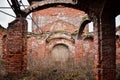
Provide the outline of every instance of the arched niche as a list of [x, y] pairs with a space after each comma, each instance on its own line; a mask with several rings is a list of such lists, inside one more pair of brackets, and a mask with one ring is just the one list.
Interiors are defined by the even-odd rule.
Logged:
[[68, 60], [70, 56], [70, 51], [67, 45], [63, 44], [56, 44], [52, 49], [51, 51], [51, 55], [52, 59], [56, 62], [63, 62], [63, 63], [67, 61], [68, 61]]

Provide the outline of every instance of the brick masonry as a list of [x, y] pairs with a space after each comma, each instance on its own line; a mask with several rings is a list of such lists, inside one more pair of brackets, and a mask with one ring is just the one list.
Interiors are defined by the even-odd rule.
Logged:
[[[3, 53], [6, 55], [5, 58], [7, 61], [7, 68], [8, 72], [19, 73], [21, 73], [21, 69], [24, 72], [26, 69], [27, 62], [26, 61], [26, 57], [28, 57], [28, 65], [29, 67], [27, 68], [36, 68], [38, 63], [37, 62], [49, 57], [49, 55], [51, 52], [54, 46], [58, 45], [59, 44], [63, 44], [67, 46], [72, 56], [73, 59], [74, 57], [74, 61], [78, 62], [82, 60], [84, 56], [85, 57], [94, 57], [95, 53], [96, 46], [92, 45], [94, 44], [93, 39], [87, 37], [81, 40], [78, 40], [77, 37], [77, 31], [79, 30], [79, 26], [84, 18], [86, 17], [86, 14], [84, 12], [70, 8], [65, 7], [61, 6], [56, 7], [58, 8], [50, 8], [42, 10], [35, 12], [33, 12], [33, 18], [37, 24], [37, 26], [33, 21], [33, 33], [29, 33], [28, 36], [24, 36], [27, 34], [27, 28], [25, 27], [27, 23], [26, 22], [25, 20], [20, 20], [18, 19], [13, 22], [9, 24], [9, 26], [7, 30], [7, 40], [4, 35], [4, 38], [3, 35], [3, 29], [0, 29], [1, 35], [1, 40], [2, 38], [4, 43], [3, 46]], [[117, 62], [118, 62], [120, 58], [119, 56], [120, 50], [119, 51], [120, 45], [120, 44], [119, 40], [116, 41], [117, 53]], [[33, 64], [30, 62], [34, 62], [34, 66], [29, 66], [29, 65]], [[28, 55], [26, 55], [26, 50], [27, 52]], [[86, 33], [87, 29], [86, 31], [83, 31]], [[26, 41], [27, 39], [27, 43], [26, 45]], [[26, 46], [27, 44], [27, 47], [23, 47]]]
[[[37, 24], [37, 26], [33, 21], [32, 31], [34, 35], [32, 37], [28, 38], [28, 53], [31, 54], [32, 58], [35, 62], [36, 63], [42, 58], [44, 58], [50, 54], [51, 54], [52, 48], [57, 45], [59, 44], [63, 44], [69, 47], [70, 55], [72, 55], [72, 58], [74, 58], [74, 61], [79, 61], [79, 60], [83, 55], [82, 53], [86, 51], [86, 54], [84, 55], [85, 57], [90, 50], [92, 41], [91, 43], [91, 41], [88, 40], [84, 45], [82, 44], [84, 41], [77, 40], [77, 33], [79, 29], [80, 25], [82, 22], [82, 20], [86, 18], [86, 14], [82, 11], [76, 10], [71, 8], [60, 6], [56, 7], [55, 9], [55, 7], [42, 10], [36, 11], [38, 12], [33, 12], [32, 16], [34, 20]], [[83, 49], [83, 48], [87, 48], [88, 49]], [[88, 31], [87, 28], [86, 31]], [[90, 44], [88, 43], [90, 42]]]
[[[85, 37], [87, 38], [85, 39], [78, 40], [77, 37], [77, 32], [79, 29], [80, 25], [82, 21], [86, 16], [86, 14], [82, 11], [76, 10], [74, 9], [61, 6], [57, 6], [57, 7], [50, 8], [37, 11], [32, 13], [33, 18], [37, 24], [37, 25], [33, 22], [32, 30], [33, 32], [33, 36], [29, 37], [28, 42], [28, 53], [31, 54], [32, 57], [31, 58], [37, 63], [40, 59], [44, 58], [50, 54], [53, 47], [58, 44], [64, 44], [68, 46], [73, 56], [75, 62], [77, 62], [82, 61], [80, 60], [84, 58], [83, 57], [94, 57], [96, 53], [96, 46], [92, 45], [94, 44], [93, 39], [89, 38], [89, 35]], [[87, 35], [88, 29], [87, 25], [86, 27], [87, 27], [84, 31], [83, 38], [85, 34], [86, 35]], [[117, 41], [116, 44], [119, 44], [119, 41]], [[68, 37], [66, 39], [65, 35], [66, 36]], [[63, 36], [64, 34], [65, 36]]]
[[26, 48], [27, 44], [27, 35], [26, 37], [27, 33], [27, 23], [25, 19], [23, 18], [19, 18], [14, 21], [10, 23], [9, 22], [9, 27], [7, 28], [7, 32], [5, 37], [3, 37], [3, 43], [4, 41], [3, 48], [4, 56], [3, 56], [6, 62], [6, 68], [9, 75], [10, 72], [10, 75], [19, 75], [17, 74], [21, 75], [22, 72], [23, 74], [26, 70], [27, 62], [27, 56], [26, 58], [27, 54], [27, 46]]

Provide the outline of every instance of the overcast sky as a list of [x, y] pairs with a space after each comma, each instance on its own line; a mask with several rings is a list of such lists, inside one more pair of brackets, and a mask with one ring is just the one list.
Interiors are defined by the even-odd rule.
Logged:
[[[9, 23], [15, 19], [15, 18], [12, 17], [5, 14], [0, 11], [0, 23], [3, 27], [7, 28], [8, 27], [8, 23]], [[0, 7], [10, 7], [7, 1], [8, 0], [0, 0]], [[14, 16], [15, 16], [14, 11], [13, 13], [12, 9], [8, 8], [10, 9], [6, 9], [0, 8], [0, 10], [1, 10]], [[116, 26], [120, 25], [120, 14], [118, 17], [117, 15], [116, 22]], [[27, 19], [28, 23], [28, 31], [31, 31], [31, 20]], [[22, 0], [22, 1], [24, 5], [28, 5], [28, 4], [27, 0]], [[90, 27], [90, 31], [92, 31], [92, 27]], [[90, 25], [92, 26], [92, 22]], [[28, 15], [28, 17], [29, 17], [29, 16]]]
[[[8, 23], [12, 22], [15, 18], [5, 14], [0, 11], [0, 23], [3, 27], [7, 28], [8, 27]], [[10, 7], [7, 1], [8, 0], [0, 0], [0, 7]], [[4, 8], [6, 9], [0, 8], [0, 10], [1, 10], [14, 16], [15, 16], [15, 15], [11, 8], [6, 8], [8, 9]], [[32, 20], [28, 19], [27, 18], [28, 24], [29, 28], [28, 26], [28, 31], [31, 31], [31, 21]], [[27, 0], [22, 0], [22, 1], [24, 5], [28, 5], [28, 4]], [[9, 0], [9, 1], [10, 1], [11, 0]], [[29, 17], [29, 16], [28, 15], [28, 17]]]

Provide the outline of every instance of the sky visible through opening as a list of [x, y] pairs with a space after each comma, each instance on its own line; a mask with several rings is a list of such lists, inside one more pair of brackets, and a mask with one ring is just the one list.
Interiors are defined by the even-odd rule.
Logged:
[[[15, 15], [14, 13], [10, 7], [8, 3], [7, 0], [0, 0], [0, 25], [2, 25], [4, 28], [7, 28], [8, 27], [8, 23], [12, 22], [13, 20], [15, 20], [14, 16], [15, 17]], [[30, 32], [32, 31], [32, 27], [31, 26], [32, 25], [32, 20], [30, 19], [30, 16], [27, 17], [27, 21], [28, 21], [28, 30]], [[120, 15], [117, 16], [115, 20], [116, 20], [116, 26], [119, 26], [120, 25]], [[89, 32], [92, 32], [93, 31], [93, 22], [89, 23]], [[27, 2], [27, 0], [21, 0], [23, 2], [24, 5], [29, 5], [29, 3]], [[10, 14], [11, 16], [7, 15], [7, 14], [4, 14], [7, 13]], [[8, 7], [8, 8], [3, 8], [3, 7]], [[21, 8], [24, 8], [24, 7], [21, 7]], [[6, 12], [4, 13], [4, 12]], [[29, 19], [28, 18], [29, 18]]]
[[[16, 19], [14, 17], [15, 17], [15, 15], [13, 11], [11, 8], [9, 8], [10, 7], [8, 3], [7, 0], [0, 0], [0, 25], [2, 25], [4, 28], [7, 28], [8, 27], [8, 23], [12, 22], [14, 20]], [[32, 31], [31, 25], [32, 23], [31, 23], [32, 22], [29, 16], [27, 17], [27, 21], [28, 21], [28, 30], [30, 32]], [[29, 5], [29, 3], [27, 2], [27, 0], [22, 0], [22, 1], [24, 5]], [[6, 14], [5, 13], [7, 13], [9, 14], [12, 15], [12, 16], [10, 16]], [[3, 7], [7, 7], [7, 8], [3, 8]], [[21, 8], [24, 8], [24, 7], [21, 7]], [[4, 11], [5, 13], [3, 13]], [[14, 16], [13, 18], [12, 16]], [[29, 18], [29, 19], [28, 19]]]

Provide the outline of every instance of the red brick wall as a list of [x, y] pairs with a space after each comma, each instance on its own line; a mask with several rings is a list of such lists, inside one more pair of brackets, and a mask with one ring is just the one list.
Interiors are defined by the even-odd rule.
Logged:
[[4, 46], [6, 50], [4, 50], [5, 58], [5, 60], [6, 64], [5, 64], [7, 72], [8, 72], [8, 75], [13, 75], [11, 76], [20, 75], [25, 72], [26, 72], [27, 62], [27, 21], [23, 18], [17, 18], [17, 19], [10, 23], [9, 22], [9, 27], [7, 29], [7, 38], [3, 40], [4, 44], [3, 48]]
[[63, 30], [71, 32], [74, 31], [79, 28], [80, 23], [82, 20], [82, 19], [85, 15], [85, 13], [81, 11], [70, 8], [64, 7], [59, 7], [57, 8], [50, 8], [42, 10], [35, 12], [33, 12], [32, 16], [34, 20], [37, 24], [39, 27], [39, 28], [33, 23], [32, 29], [34, 33], [39, 33], [39, 30], [40, 28], [43, 32], [48, 31], [52, 32], [53, 31], [59, 30]]
[[116, 40], [116, 62], [119, 63], [120, 57], [120, 42], [119, 38], [117, 39]]
[[[28, 39], [28, 59], [29, 57], [28, 61], [32, 60], [31, 61], [29, 65], [33, 64], [34, 65], [40, 65], [41, 62], [38, 62], [45, 59], [46, 57], [49, 62], [49, 59], [48, 59], [54, 46], [59, 44], [63, 44], [67, 46], [68, 46], [69, 52], [70, 50], [70, 55], [72, 55], [73, 60], [78, 62], [79, 61], [81, 60], [82, 56], [88, 56], [89, 53], [90, 55], [91, 50], [92, 49], [90, 49], [93, 43], [92, 41], [88, 40], [84, 41], [80, 40], [77, 40], [77, 36], [76, 32], [79, 30], [80, 25], [82, 21], [86, 16], [86, 14], [84, 12], [70, 8], [64, 7], [58, 7], [54, 8], [50, 8], [42, 10], [35, 12], [33, 12], [32, 16], [36, 24], [33, 22], [32, 30], [33, 32], [32, 36], [29, 38]], [[30, 66], [33, 68], [35, 68], [36, 67]], [[88, 31], [87, 29], [84, 31]], [[43, 33], [40, 32], [42, 31]], [[87, 44], [82, 44], [85, 43]], [[36, 25], [37, 23], [37, 27]]]
[[2, 51], [6, 48], [3, 48], [4, 43], [3, 45], [3, 39], [4, 41], [3, 37], [6, 37], [3, 35], [6, 35], [6, 29], [0, 25], [0, 57], [3, 57], [3, 52], [5, 51]]
[[[61, 6], [60, 6], [55, 8], [51, 8], [53, 7], [46, 9], [41, 10], [34, 12], [33, 12], [32, 16], [35, 22], [35, 24], [33, 21], [32, 31], [34, 34], [34, 38], [32, 35], [28, 40], [28, 55], [30, 52], [31, 57], [30, 59], [35, 61], [37, 63], [40, 59], [44, 59], [47, 55], [47, 57], [50, 55], [48, 55], [54, 46], [58, 44], [64, 44], [68, 46], [73, 55], [75, 61], [79, 62], [80, 61], [84, 58], [89, 58], [94, 57], [95, 53], [95, 48], [93, 40], [89, 39], [82, 40], [78, 40], [76, 36], [78, 35], [73, 33], [77, 33], [75, 32], [79, 30], [80, 25], [82, 21], [86, 16], [85, 12], [84, 12], [70, 8], [65, 7]], [[60, 36], [64, 34], [67, 35], [67, 36], [72, 38], [72, 39], [68, 38], [67, 39], [62, 36]], [[86, 28], [84, 31], [85, 33], [88, 32], [88, 28]], [[58, 34], [56, 33], [61, 33], [61, 35], [55, 35], [53, 34]], [[119, 49], [117, 47], [117, 54], [119, 53]], [[43, 33], [40, 32], [42, 31]], [[49, 40], [50, 37], [50, 42]], [[88, 25], [86, 26], [88, 27]], [[73, 39], [73, 41], [71, 40]]]
[[[50, 8], [42, 10], [35, 12], [31, 15], [33, 15], [34, 22], [35, 21], [39, 27], [36, 27], [36, 26], [33, 21], [33, 34], [31, 34], [29, 35], [27, 40], [28, 40], [27, 44], [28, 60], [28, 65], [32, 65], [31, 64], [35, 65], [40, 64], [36, 62], [43, 60], [48, 57], [49, 57], [49, 53], [50, 54], [53, 47], [58, 44], [65, 44], [69, 49], [72, 54], [75, 61], [80, 61], [85, 57], [93, 57], [95, 54], [94, 47], [96, 46], [92, 45], [95, 43], [93, 41], [89, 39], [83, 40], [78, 40], [76, 36], [78, 35], [75, 32], [79, 29], [79, 25], [80, 25], [82, 20], [86, 14], [84, 12], [70, 8], [64, 7], [58, 7], [56, 8]], [[120, 46], [120, 42], [119, 40], [116, 42], [117, 46], [117, 59], [120, 59], [119, 57], [120, 49], [119, 51]], [[3, 29], [0, 29], [0, 42], [2, 45], [2, 39], [4, 32], [3, 34]], [[42, 29], [43, 33], [39, 32], [40, 29], [41, 31]], [[4, 49], [4, 45], [3, 48], [4, 52], [5, 51]], [[87, 28], [86, 31], [88, 31]], [[31, 63], [32, 62], [34, 63]], [[33, 66], [32, 67], [33, 69]]]

